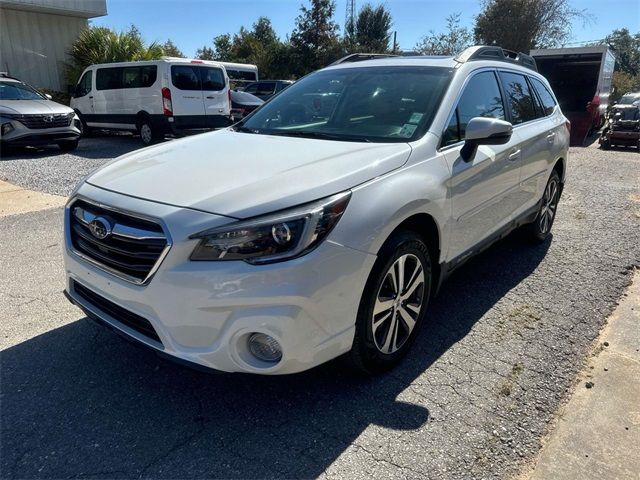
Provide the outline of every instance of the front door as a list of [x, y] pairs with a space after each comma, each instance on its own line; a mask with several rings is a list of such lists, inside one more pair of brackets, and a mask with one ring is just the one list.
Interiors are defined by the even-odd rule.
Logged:
[[518, 201], [521, 158], [517, 147], [519, 140], [515, 133], [507, 144], [499, 145], [480, 145], [474, 157], [468, 163], [460, 157], [460, 151], [463, 145], [466, 126], [473, 117], [490, 117], [506, 120], [505, 107], [495, 72], [488, 70], [475, 74], [467, 83], [442, 138], [443, 152], [451, 172], [449, 188], [451, 197], [453, 221], [447, 255], [448, 260], [463, 259], [471, 249], [507, 223], [517, 208]]

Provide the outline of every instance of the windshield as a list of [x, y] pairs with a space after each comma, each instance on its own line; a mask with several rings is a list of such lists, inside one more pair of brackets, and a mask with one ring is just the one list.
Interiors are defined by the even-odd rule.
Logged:
[[30, 86], [20, 82], [14, 82], [0, 81], [0, 100], [42, 100], [46, 98]]
[[290, 86], [258, 110], [238, 127], [241, 131], [263, 134], [307, 137], [349, 141], [388, 142], [405, 142], [414, 140], [425, 133], [431, 122], [452, 74], [451, 69], [436, 67], [358, 67], [320, 71], [306, 77]]

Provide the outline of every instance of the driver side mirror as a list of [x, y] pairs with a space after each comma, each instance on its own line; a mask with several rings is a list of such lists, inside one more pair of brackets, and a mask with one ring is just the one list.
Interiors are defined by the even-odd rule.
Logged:
[[466, 162], [471, 161], [475, 155], [478, 145], [500, 145], [509, 142], [512, 134], [512, 124], [506, 121], [488, 117], [474, 117], [468, 122], [465, 133], [465, 142], [460, 152], [462, 159]]

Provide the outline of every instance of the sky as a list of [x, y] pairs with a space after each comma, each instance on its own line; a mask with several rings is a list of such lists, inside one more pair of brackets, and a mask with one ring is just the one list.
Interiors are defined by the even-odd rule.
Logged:
[[[269, 16], [278, 35], [283, 38], [293, 30], [300, 5], [309, 0], [107, 0], [107, 16], [93, 19], [92, 24], [122, 30], [133, 24], [137, 26], [147, 42], [158, 41], [162, 43], [169, 38], [188, 56], [194, 55], [196, 50], [205, 44], [211, 46], [212, 38], [223, 33], [236, 33], [242, 25], [249, 28], [259, 16]], [[480, 0], [370, 0], [372, 4], [384, 3], [393, 16], [393, 24], [401, 49], [411, 50], [421, 38], [431, 30], [439, 32], [445, 30], [445, 18], [453, 12], [461, 12], [461, 24], [472, 28], [474, 16], [480, 12]], [[626, 27], [632, 32], [640, 32], [640, 0], [568, 0], [573, 8], [586, 11], [593, 16], [593, 22], [584, 26], [581, 21], [574, 22], [572, 29], [572, 43], [602, 39], [614, 29]], [[335, 21], [342, 27], [345, 19], [346, 0], [336, 0]], [[356, 0], [356, 11], [368, 1]]]

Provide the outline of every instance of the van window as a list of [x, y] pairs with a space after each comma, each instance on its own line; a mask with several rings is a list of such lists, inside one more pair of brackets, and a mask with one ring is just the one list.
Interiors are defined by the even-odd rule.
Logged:
[[531, 83], [534, 89], [537, 93], [541, 102], [545, 117], [549, 115], [553, 112], [556, 103], [552, 95], [544, 84], [536, 78], [530, 77]]
[[201, 90], [201, 85], [199, 73], [197, 67], [186, 65], [173, 65], [171, 68], [172, 84], [177, 88], [181, 90]]
[[489, 71], [479, 73], [472, 77], [467, 84], [449, 123], [443, 134], [442, 142], [442, 146], [444, 146], [456, 143], [464, 139], [467, 125], [472, 118], [477, 117], [489, 117], [504, 120], [505, 114], [502, 96], [494, 73]]
[[202, 79], [202, 89], [207, 91], [214, 90], [220, 90], [224, 89], [225, 85], [225, 80], [224, 75], [222, 70], [218, 68], [203, 67], [199, 67]]
[[499, 74], [508, 99], [510, 104], [512, 119], [512, 124], [518, 124], [532, 120], [536, 118], [536, 114], [533, 97], [525, 78], [525, 75], [507, 72], [500, 72]]
[[76, 88], [75, 96], [80, 97], [84, 96], [91, 92], [92, 86], [92, 70], [89, 70], [83, 75]]
[[97, 90], [119, 89], [123, 88], [122, 77], [122, 67], [115, 67], [111, 68], [101, 68], [97, 69], [96, 80], [96, 86]]

